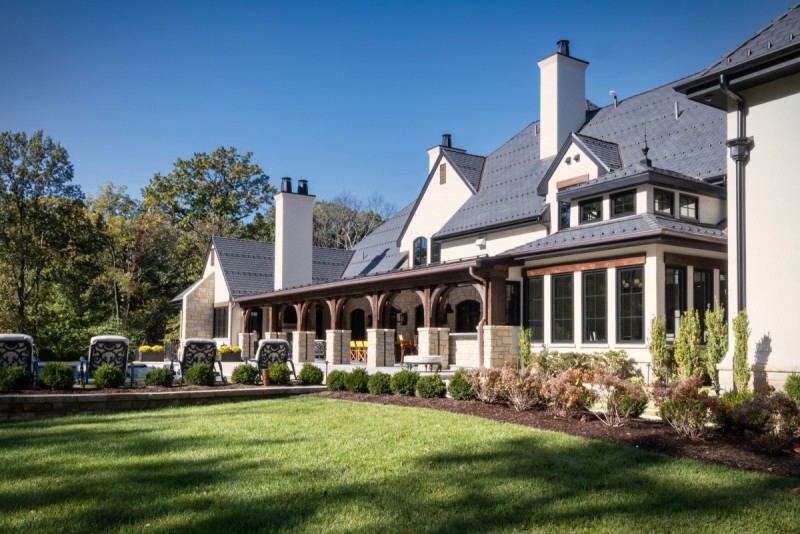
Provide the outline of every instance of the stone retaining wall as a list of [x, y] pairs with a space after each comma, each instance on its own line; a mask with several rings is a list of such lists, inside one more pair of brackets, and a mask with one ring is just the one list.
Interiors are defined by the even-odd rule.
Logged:
[[0, 395], [0, 422], [30, 420], [80, 414], [97, 414], [133, 410], [142, 410], [191, 405], [224, 403], [314, 393], [325, 391], [325, 386], [294, 386], [292, 387], [258, 387], [242, 389], [223, 389], [213, 390], [128, 393], [107, 394], [103, 393], [87, 394]]

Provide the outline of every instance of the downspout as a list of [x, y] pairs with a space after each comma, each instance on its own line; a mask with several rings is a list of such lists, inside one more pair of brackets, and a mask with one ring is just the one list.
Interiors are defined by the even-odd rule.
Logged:
[[469, 275], [484, 287], [484, 291], [482, 297], [482, 317], [478, 324], [478, 346], [479, 366], [480, 368], [484, 367], [483, 328], [485, 324], [488, 311], [488, 306], [487, 302], [488, 298], [488, 282], [476, 274], [473, 266], [469, 266]]
[[730, 157], [735, 163], [736, 205], [737, 251], [736, 263], [737, 267], [737, 311], [742, 311], [746, 309], [746, 264], [745, 205], [745, 173], [746, 165], [753, 142], [752, 137], [748, 138], [746, 134], [745, 102], [743, 97], [730, 89], [729, 83], [723, 73], [719, 80], [721, 90], [730, 98], [737, 102], [737, 137], [727, 141], [727, 145], [730, 149]]

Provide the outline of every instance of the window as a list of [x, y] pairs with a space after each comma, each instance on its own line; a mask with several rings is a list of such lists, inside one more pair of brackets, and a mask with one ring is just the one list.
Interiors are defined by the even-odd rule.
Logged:
[[570, 227], [570, 202], [558, 202], [559, 212], [559, 230], [565, 229]]
[[521, 324], [520, 317], [520, 283], [512, 281], [510, 282], [506, 282], [506, 325], [517, 326]]
[[446, 164], [441, 164], [439, 167], [439, 176], [440, 184], [445, 184], [446, 182]]
[[700, 331], [702, 344], [706, 342], [706, 335], [705, 312], [709, 307], [713, 309], [713, 271], [709, 270], [703, 270], [695, 268], [693, 275], [693, 284], [694, 308], [697, 310], [700, 321]]
[[552, 330], [553, 342], [574, 342], [573, 283], [573, 274], [552, 276], [552, 286], [553, 296], [552, 300], [553, 318], [553, 325]]
[[579, 202], [580, 223], [587, 223], [602, 220], [602, 197], [591, 199]]
[[674, 213], [673, 209], [674, 203], [674, 194], [673, 192], [655, 189], [654, 194], [654, 209], [655, 213], [668, 215], [672, 216]]
[[527, 293], [526, 320], [527, 326], [531, 331], [531, 340], [535, 342], [544, 342], [544, 288], [543, 277], [536, 277], [527, 279]]
[[728, 279], [726, 271], [720, 271], [719, 278], [719, 296], [720, 304], [723, 308], [723, 313], [724, 319], [727, 325], [728, 315]]
[[678, 319], [687, 308], [686, 301], [686, 271], [685, 267], [666, 266], [665, 273], [665, 330], [667, 334], [676, 334], [676, 314]]
[[583, 310], [584, 315], [583, 328], [584, 331], [583, 338], [585, 342], [605, 342], [607, 339], [607, 279], [606, 270], [601, 271], [587, 272], [583, 273], [583, 291], [584, 295]]
[[413, 266], [427, 265], [427, 239], [423, 237], [418, 237], [413, 244]]
[[477, 327], [481, 317], [481, 306], [476, 300], [466, 300], [457, 304], [455, 309], [456, 315], [456, 332], [463, 333], [473, 333], [477, 332]]
[[431, 244], [431, 263], [440, 263], [441, 259], [441, 243], [434, 240]]
[[228, 337], [228, 306], [224, 307], [214, 308], [213, 313], [212, 337], [219, 338]]
[[631, 190], [611, 195], [611, 217], [618, 217], [633, 214], [636, 212], [636, 190]]
[[698, 219], [698, 199], [699, 198], [685, 195], [681, 195], [679, 200], [680, 204], [680, 217], [685, 218]]
[[618, 342], [625, 342], [644, 341], [643, 275], [644, 271], [642, 267], [621, 269], [617, 270], [618, 286]]

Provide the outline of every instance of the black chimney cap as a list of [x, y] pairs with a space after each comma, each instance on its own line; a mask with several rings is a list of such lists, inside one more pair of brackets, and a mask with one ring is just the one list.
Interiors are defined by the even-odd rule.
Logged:
[[281, 192], [286, 193], [292, 193], [292, 179], [289, 177], [283, 177], [282, 179], [281, 188]]
[[298, 181], [297, 194], [302, 195], [308, 195], [308, 180], [302, 179]]
[[570, 55], [569, 50], [569, 40], [561, 40], [557, 41], [557, 53], [562, 55], [569, 56]]
[[442, 135], [442, 141], [441, 145], [444, 147], [451, 148], [451, 134], [447, 133]]

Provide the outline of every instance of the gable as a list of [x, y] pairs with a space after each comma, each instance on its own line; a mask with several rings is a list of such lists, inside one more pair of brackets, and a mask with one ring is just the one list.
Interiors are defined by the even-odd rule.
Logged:
[[[555, 157], [550, 167], [539, 184], [537, 191], [539, 195], [546, 196], [550, 203], [552, 194], [560, 190], [585, 183], [610, 170], [610, 166], [595, 154], [576, 134], [571, 133]], [[608, 152], [612, 152], [609, 147]]]

